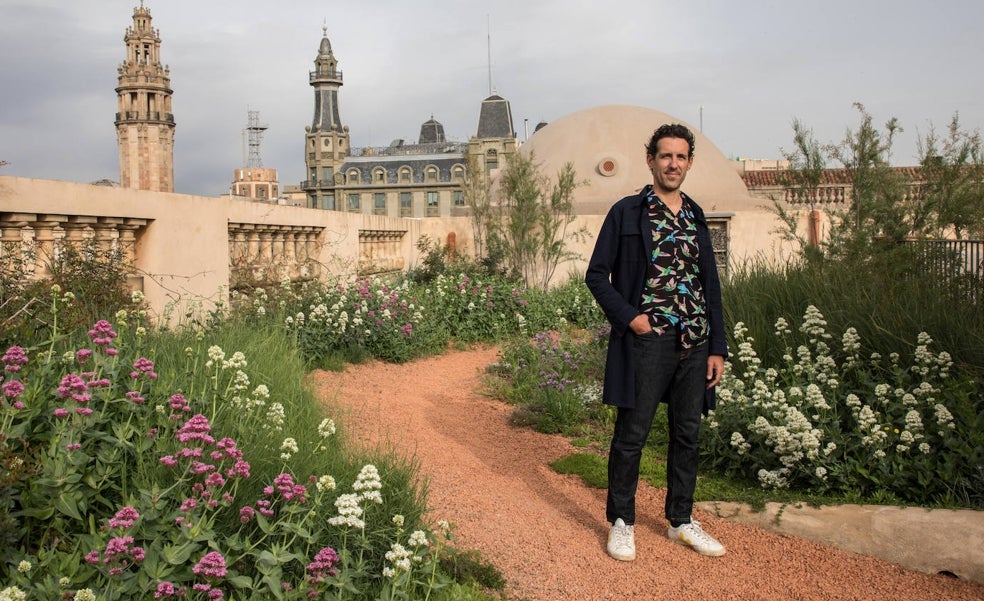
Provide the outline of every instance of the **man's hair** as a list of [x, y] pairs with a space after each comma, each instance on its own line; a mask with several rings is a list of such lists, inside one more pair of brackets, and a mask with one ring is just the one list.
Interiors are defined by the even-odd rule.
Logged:
[[655, 130], [649, 142], [646, 146], [647, 155], [655, 157], [657, 152], [658, 141], [663, 138], [677, 138], [687, 140], [689, 147], [689, 157], [692, 158], [694, 154], [695, 144], [695, 138], [692, 132], [685, 126], [681, 124], [664, 124]]

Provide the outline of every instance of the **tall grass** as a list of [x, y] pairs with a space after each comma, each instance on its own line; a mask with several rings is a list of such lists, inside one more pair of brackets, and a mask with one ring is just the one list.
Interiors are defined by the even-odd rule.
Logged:
[[[838, 332], [854, 327], [868, 347], [886, 357], [894, 352], [905, 353], [916, 347], [919, 332], [928, 332], [937, 343], [951, 354], [957, 371], [972, 377], [984, 377], [984, 310], [980, 295], [975, 299], [958, 294], [944, 282], [924, 273], [911, 257], [896, 256], [862, 266], [830, 262], [817, 265], [793, 263], [777, 267], [760, 262], [752, 262], [739, 266], [723, 289], [726, 324], [743, 322], [752, 338], [765, 341], [772, 334], [777, 317], [802, 316], [808, 306], [813, 305], [822, 311], [831, 329]], [[773, 347], [759, 350], [765, 365], [780, 362], [782, 349]]]

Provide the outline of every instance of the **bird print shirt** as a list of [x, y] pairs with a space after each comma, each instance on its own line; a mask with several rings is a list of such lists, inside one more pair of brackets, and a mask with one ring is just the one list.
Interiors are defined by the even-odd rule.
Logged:
[[653, 251], [649, 262], [640, 310], [648, 315], [655, 334], [660, 335], [674, 331], [679, 334], [682, 348], [692, 348], [708, 340], [709, 326], [702, 287], [699, 277], [697, 224], [690, 198], [682, 193], [683, 203], [680, 211], [675, 215], [650, 188], [646, 200], [653, 244]]

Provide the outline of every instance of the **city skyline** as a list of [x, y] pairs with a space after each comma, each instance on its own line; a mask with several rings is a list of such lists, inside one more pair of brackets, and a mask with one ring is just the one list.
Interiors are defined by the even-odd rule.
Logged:
[[[257, 111], [266, 129], [262, 147], [263, 166], [277, 169], [282, 186], [304, 180], [304, 127], [311, 124], [314, 94], [307, 81], [325, 25], [345, 80], [339, 98], [341, 121], [349, 127], [353, 146], [384, 146], [394, 139], [416, 140], [421, 124], [432, 116], [443, 124], [449, 140], [465, 141], [476, 132], [480, 102], [493, 90], [511, 102], [517, 137], [523, 141], [538, 123], [603, 104], [628, 104], [656, 109], [697, 127], [728, 157], [776, 159], [792, 145], [791, 119], [795, 117], [813, 130], [820, 143], [837, 142], [859, 122], [853, 102], [863, 102], [878, 126], [896, 116], [905, 130], [894, 145], [893, 160], [900, 165], [916, 164], [917, 140], [933, 126], [943, 134], [955, 111], [967, 131], [984, 127], [984, 76], [967, 63], [981, 53], [975, 27], [984, 17], [984, 5], [954, 0], [931, 12], [917, 2], [826, 2], [822, 9], [761, 0], [737, 3], [709, 0], [682, 5], [659, 2], [503, 2], [490, 9], [446, 1], [347, 3], [331, 8], [306, 0], [275, 8], [253, 0], [192, 3], [186, 0], [145, 0], [162, 39], [161, 60], [170, 67], [175, 122], [175, 191], [214, 197], [229, 190], [234, 169], [241, 166], [248, 109]], [[140, 0], [7, 1], [0, 33], [0, 87], [0, 159], [8, 162], [0, 174], [84, 182], [120, 178], [114, 125], [116, 69], [126, 55], [122, 37]]]

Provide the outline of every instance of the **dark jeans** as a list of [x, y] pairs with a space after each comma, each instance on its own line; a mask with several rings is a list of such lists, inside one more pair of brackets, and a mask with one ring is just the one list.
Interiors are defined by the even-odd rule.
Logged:
[[668, 402], [669, 440], [667, 458], [667, 493], [664, 516], [671, 521], [685, 522], [690, 520], [698, 465], [698, 437], [706, 378], [708, 347], [706, 343], [692, 349], [681, 349], [678, 335], [670, 333], [659, 336], [652, 334], [635, 337], [633, 354], [636, 376], [636, 408], [618, 410], [610, 451], [608, 470], [609, 483], [606, 514], [610, 523], [621, 517], [626, 524], [635, 524], [635, 497], [638, 483], [640, 460], [659, 402]]

